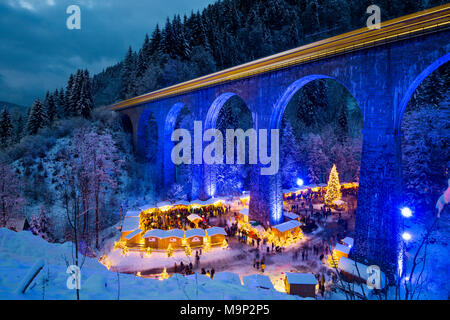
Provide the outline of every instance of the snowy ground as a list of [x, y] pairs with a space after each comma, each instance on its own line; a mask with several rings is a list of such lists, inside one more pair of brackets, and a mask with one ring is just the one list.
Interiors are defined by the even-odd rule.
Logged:
[[[68, 278], [66, 261], [71, 265], [72, 257], [72, 247], [71, 243], [59, 244], [50, 244], [26, 231], [18, 233], [2, 228], [0, 232], [0, 299], [75, 299], [75, 291], [68, 289], [66, 283]], [[163, 281], [110, 272], [96, 260], [87, 258], [84, 262], [81, 272], [82, 276], [80, 299], [146, 299], [154, 300], [165, 299], [171, 300], [180, 299], [225, 299], [229, 300], [262, 299], [299, 299], [299, 297], [287, 295], [273, 290], [257, 289], [218, 280], [195, 281], [195, 279], [187, 279], [181, 276], [175, 276]], [[40, 259], [44, 259], [45, 267], [31, 285], [25, 294], [16, 293], [16, 289], [31, 267]]]
[[[229, 248], [225, 249], [221, 248], [214, 248], [209, 252], [202, 253], [199, 266], [195, 266], [195, 249], [192, 257], [186, 257], [184, 251], [176, 251], [172, 257], [168, 258], [165, 252], [154, 252], [148, 257], [138, 252], [134, 252], [130, 251], [128, 256], [122, 256], [121, 250], [114, 250], [107, 254], [107, 260], [112, 264], [112, 270], [136, 274], [139, 271], [143, 276], [152, 277], [156, 277], [165, 267], [170, 274], [176, 262], [179, 267], [181, 261], [185, 264], [192, 262], [196, 271], [200, 272], [202, 267], [209, 271], [212, 267], [217, 272], [232, 272], [238, 274], [241, 279], [246, 276], [257, 273], [269, 276], [276, 290], [280, 292], [285, 292], [283, 281], [285, 272], [304, 272], [318, 274], [324, 273], [327, 280], [330, 280], [330, 270], [324, 262], [319, 260], [319, 256], [313, 255], [312, 250], [309, 251], [308, 259], [302, 262], [301, 251], [306, 244], [312, 249], [312, 245], [322, 243], [321, 239], [315, 235], [322, 233], [322, 229], [320, 228], [311, 235], [291, 246], [282, 253], [266, 253], [266, 246], [260, 246], [260, 257], [266, 256], [266, 268], [264, 273], [259, 269], [253, 268], [253, 263], [256, 253], [256, 248], [251, 246], [240, 243], [235, 239], [229, 239]], [[300, 250], [300, 254], [294, 260], [294, 252]]]

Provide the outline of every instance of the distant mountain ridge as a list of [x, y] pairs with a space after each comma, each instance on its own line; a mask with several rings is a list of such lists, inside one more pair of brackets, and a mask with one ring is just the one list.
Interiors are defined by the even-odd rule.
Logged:
[[0, 111], [4, 109], [6, 107], [9, 111], [11, 113], [15, 112], [20, 113], [26, 114], [27, 110], [30, 107], [20, 105], [13, 103], [4, 101], [0, 101]]

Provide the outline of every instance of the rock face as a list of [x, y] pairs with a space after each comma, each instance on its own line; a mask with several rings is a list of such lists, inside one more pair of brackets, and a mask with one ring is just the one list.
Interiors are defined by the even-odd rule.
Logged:
[[[398, 209], [401, 204], [401, 160], [400, 129], [403, 113], [410, 98], [422, 80], [450, 58], [449, 29], [436, 32], [322, 59], [208, 87], [127, 108], [120, 111], [125, 117], [129, 117], [132, 127], [134, 147], [138, 155], [146, 154], [148, 122], [153, 118], [157, 125], [155, 130], [158, 138], [156, 164], [161, 193], [174, 181], [174, 168], [170, 154], [174, 143], [170, 141], [171, 130], [182, 107], [187, 105], [195, 120], [203, 122], [203, 128], [214, 127], [221, 107], [235, 94], [243, 99], [253, 116], [253, 128], [258, 129], [279, 129], [285, 108], [295, 93], [311, 81], [328, 78], [336, 80], [346, 87], [358, 102], [364, 116], [363, 145], [356, 227], [354, 258], [366, 264], [377, 264], [388, 274], [393, 274], [397, 267], [399, 242], [398, 231], [399, 218]], [[259, 165], [255, 165], [252, 175], [250, 217], [266, 224], [275, 224], [282, 221], [282, 192], [279, 175], [269, 176], [260, 175]], [[193, 177], [192, 198], [207, 197], [215, 187], [215, 179], [210, 166], [203, 164], [192, 165]]]

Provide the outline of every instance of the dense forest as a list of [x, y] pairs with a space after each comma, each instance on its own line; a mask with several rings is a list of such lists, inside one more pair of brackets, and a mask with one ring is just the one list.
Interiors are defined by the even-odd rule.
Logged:
[[[0, 109], [0, 169], [3, 173], [0, 182], [5, 188], [9, 204], [0, 214], [0, 226], [7, 224], [7, 217], [19, 211], [34, 217], [35, 229], [50, 217], [54, 224], [63, 224], [62, 230], [71, 230], [66, 217], [74, 214], [73, 210], [93, 210], [81, 224], [86, 235], [92, 230], [104, 229], [118, 221], [118, 206], [126, 198], [152, 197], [157, 194], [149, 169], [134, 157], [127, 134], [118, 116], [100, 107], [128, 98], [295, 47], [365, 26], [367, 17], [366, 10], [372, 1], [350, 0], [226, 0], [218, 1], [199, 12], [194, 12], [187, 16], [175, 16], [145, 35], [142, 47], [128, 50], [123, 60], [92, 77], [87, 70], [79, 70], [69, 77], [66, 88], [51, 89], [44, 97], [38, 98], [27, 112], [12, 112], [7, 108]], [[281, 129], [281, 170], [284, 188], [293, 187], [296, 177], [302, 177], [308, 183], [325, 183], [331, 166], [335, 163], [344, 181], [358, 180], [362, 143], [362, 116], [357, 104], [345, 89], [334, 81], [312, 81], [297, 93], [286, 110]], [[450, 134], [448, 125], [449, 111], [448, 107], [449, 67], [447, 63], [423, 82], [416, 92], [408, 107], [403, 126], [404, 184], [408, 199], [413, 205], [424, 206], [431, 212], [435, 197], [447, 184], [449, 162], [448, 141]], [[441, 0], [408, 1], [402, 0], [381, 0], [376, 3], [382, 8], [382, 19], [386, 20], [446, 3]], [[249, 186], [249, 167], [229, 166], [217, 170], [221, 194], [235, 194]], [[229, 102], [221, 112], [218, 125], [220, 129], [250, 126], [246, 105], [238, 99]], [[81, 169], [80, 163], [93, 168], [101, 158], [80, 159], [73, 146], [82, 147], [86, 156], [93, 151], [82, 141], [89, 141], [101, 150], [100, 142], [105, 140], [111, 168], [94, 174]], [[166, 195], [160, 195], [166, 199], [187, 198], [193, 185], [191, 168], [179, 165], [176, 169], [177, 181]], [[177, 120], [176, 127], [190, 128], [193, 119], [185, 109]], [[145, 160], [154, 161], [155, 154], [149, 146]], [[64, 232], [56, 236], [59, 240], [71, 237]], [[98, 235], [88, 237], [86, 241], [98, 240]], [[45, 231], [49, 235], [58, 233]]]

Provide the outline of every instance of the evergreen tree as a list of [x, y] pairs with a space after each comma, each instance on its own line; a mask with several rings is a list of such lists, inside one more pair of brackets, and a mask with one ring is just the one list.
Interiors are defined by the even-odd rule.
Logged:
[[6, 107], [5, 107], [2, 112], [0, 116], [0, 146], [1, 148], [5, 148], [11, 144], [13, 139], [13, 127], [10, 114]]
[[26, 128], [28, 133], [32, 135], [37, 134], [38, 130], [46, 126], [47, 122], [47, 116], [45, 112], [44, 107], [39, 98], [37, 98], [34, 103], [31, 109], [28, 119]]
[[72, 93], [74, 89], [75, 83], [75, 78], [73, 74], [71, 74], [69, 78], [65, 93], [64, 100], [65, 101], [64, 106], [65, 106], [64, 111], [66, 117], [70, 117], [74, 115], [75, 106], [72, 103]]
[[49, 92], [47, 91], [44, 102], [44, 109], [47, 115], [49, 124], [52, 124], [56, 118], [56, 107], [53, 95]]
[[24, 134], [24, 132], [26, 121], [24, 118], [25, 117], [21, 114], [20, 113], [14, 121], [14, 142], [19, 142], [22, 138]]
[[130, 98], [136, 96], [136, 92], [137, 92], [136, 88], [137, 86], [136, 82], [135, 63], [135, 56], [133, 52], [130, 46], [125, 58], [123, 63], [121, 79], [121, 98], [124, 99]]
[[329, 178], [327, 187], [327, 191], [324, 198], [326, 204], [328, 205], [332, 205], [335, 200], [339, 200], [342, 196], [341, 192], [341, 188], [339, 180], [339, 176], [335, 165], [333, 165]]

